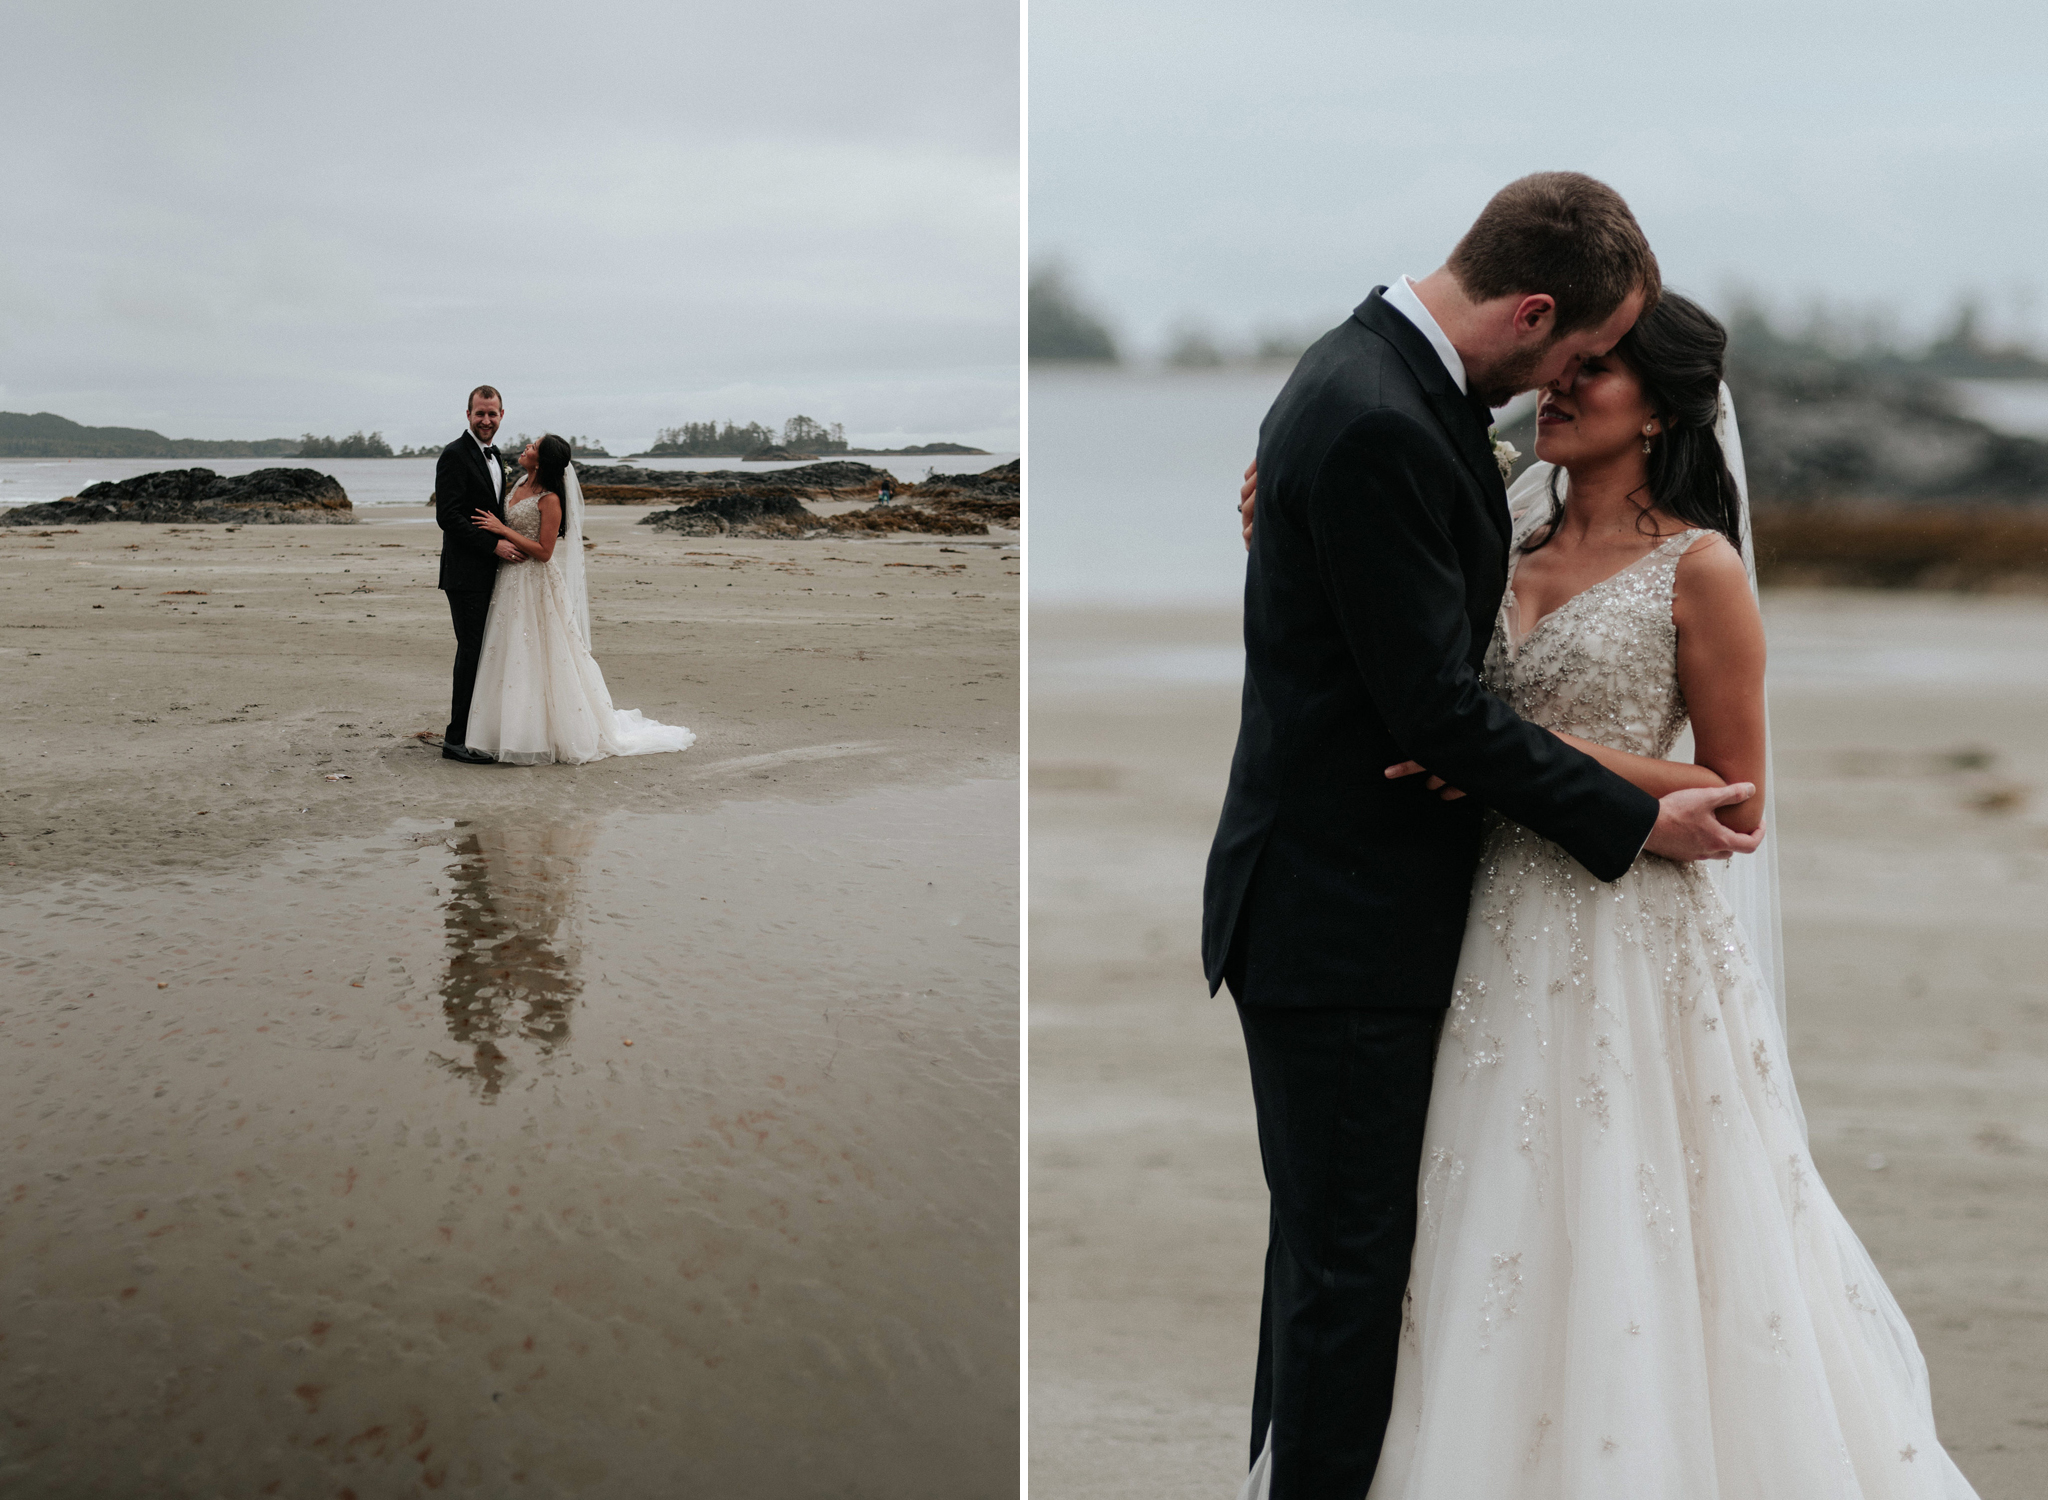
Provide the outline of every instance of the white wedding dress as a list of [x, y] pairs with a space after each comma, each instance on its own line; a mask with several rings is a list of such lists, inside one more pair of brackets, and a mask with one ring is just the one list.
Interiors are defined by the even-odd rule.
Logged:
[[[1483, 845], [1456, 984], [1436, 1064], [1425, 1142], [1420, 1214], [1392, 1415], [1370, 1500], [1969, 1500], [1975, 1493], [1936, 1440], [1925, 1366], [1906, 1320], [1813, 1167], [1770, 982], [1709, 869], [1643, 855], [1619, 882], [1601, 883], [1556, 845], [1496, 817]], [[1640, 754], [1667, 759], [1686, 724], [1670, 603], [1679, 556], [1705, 532], [1688, 532], [1569, 601], [1517, 640], [1512, 574], [1486, 661], [1487, 685], [1528, 721]], [[1539, 505], [1517, 526], [1517, 543], [1548, 511]]]
[[[468, 720], [467, 743], [511, 764], [584, 763], [611, 756], [686, 750], [696, 737], [690, 729], [649, 720], [637, 710], [615, 710], [602, 674], [589, 649], [587, 594], [582, 585], [581, 488], [571, 465], [566, 474], [562, 531], [550, 561], [527, 560], [499, 566], [493, 589]], [[540, 499], [534, 495], [509, 507], [505, 520], [513, 529], [537, 542], [541, 527]]]

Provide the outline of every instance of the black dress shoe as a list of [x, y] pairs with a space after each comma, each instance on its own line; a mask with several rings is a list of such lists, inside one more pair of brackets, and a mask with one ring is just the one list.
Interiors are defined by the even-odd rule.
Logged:
[[495, 757], [487, 752], [462, 745], [445, 742], [441, 750], [443, 758], [474, 765], [495, 764]]

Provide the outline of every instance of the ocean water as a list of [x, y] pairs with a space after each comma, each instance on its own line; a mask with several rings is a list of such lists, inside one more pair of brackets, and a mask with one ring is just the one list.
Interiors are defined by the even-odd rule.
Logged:
[[[1107, 371], [1039, 366], [1031, 370], [1031, 599], [1034, 604], [1065, 606], [1235, 606], [1241, 598], [1244, 556], [1234, 519], [1237, 487], [1255, 451], [1259, 424], [1291, 368], [1275, 364], [1204, 371]], [[2048, 439], [2048, 382], [1961, 381], [1954, 386], [1962, 409], [2002, 431]]]
[[1196, 372], [1125, 372], [1034, 368], [1030, 382], [1030, 601], [1034, 605], [1152, 606], [1235, 605], [1241, 596], [1245, 555], [1234, 513], [1242, 472], [1254, 457], [1259, 423], [1289, 373], [1286, 365]]
[[[92, 483], [132, 478], [173, 467], [204, 467], [223, 475], [239, 475], [270, 467], [308, 467], [331, 476], [341, 484], [355, 507], [402, 506], [423, 509], [434, 487], [435, 458], [302, 460], [287, 458], [151, 459], [56, 459], [0, 458], [0, 508], [70, 497]], [[977, 472], [1016, 459], [1017, 453], [856, 459], [886, 469], [901, 480], [915, 482], [929, 473]], [[647, 459], [640, 464], [649, 469], [702, 470], [742, 468], [737, 458]], [[771, 472], [797, 465], [771, 464], [744, 465], [747, 471]]]
[[[1245, 558], [1234, 509], [1242, 471], [1255, 452], [1258, 425], [1289, 372], [1285, 365], [1205, 371], [1103, 371], [1039, 367], [1031, 373], [1030, 600], [1038, 608], [1236, 611], [1241, 604]], [[2012, 637], [2012, 610], [2029, 608], [1923, 596], [1898, 596], [1897, 608], [1878, 617], [1898, 627], [1874, 629], [1868, 612], [1834, 616], [1802, 609], [1772, 624], [1772, 684], [1797, 688], [2006, 684], [2029, 693], [2048, 691], [2048, 662], [2034, 640]], [[1111, 692], [1133, 683], [1200, 685], [1240, 680], [1242, 652], [1204, 632], [1204, 639], [1135, 649], [1105, 642], [1100, 651], [1069, 641], [1034, 653], [1034, 677], [1070, 689]], [[2003, 431], [2048, 436], [2048, 382], [1957, 382], [1964, 407]]]

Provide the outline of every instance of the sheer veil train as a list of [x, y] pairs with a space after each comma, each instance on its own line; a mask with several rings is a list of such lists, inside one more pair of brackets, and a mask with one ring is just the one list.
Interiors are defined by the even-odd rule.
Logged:
[[581, 647], [588, 652], [591, 648], [589, 598], [584, 557], [583, 513], [584, 503], [576, 466], [571, 462], [564, 469], [564, 512], [561, 545], [566, 551], [562, 564], [562, 569], [569, 622]]

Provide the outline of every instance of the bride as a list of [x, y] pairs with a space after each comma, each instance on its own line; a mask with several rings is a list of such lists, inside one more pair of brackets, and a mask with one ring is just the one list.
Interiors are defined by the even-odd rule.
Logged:
[[[1432, 1087], [1415, 1243], [1392, 1411], [1369, 1500], [1733, 1500], [1973, 1500], [1974, 1491], [1936, 1440], [1925, 1363], [1905, 1318], [1815, 1170], [1786, 1056], [1773, 860], [1763, 854], [1721, 869], [1642, 856], [1618, 882], [1603, 884], [1554, 844], [1496, 817], [1484, 844]], [[1721, 814], [1745, 832], [1763, 822], [1768, 766], [1762, 621], [1756, 603], [1739, 440], [1722, 376], [1725, 330], [1699, 306], [1669, 292], [1615, 348], [1542, 393], [1535, 464], [1510, 493], [1515, 551], [1484, 674], [1493, 693], [1650, 793], [1753, 782], [1759, 794]], [[1271, 1451], [1256, 1462], [1242, 1493], [1264, 1496]], [[1672, 758], [1690, 719], [1693, 758]]]
[[507, 499], [505, 521], [479, 509], [474, 523], [513, 544], [526, 560], [500, 567], [491, 598], [468, 721], [467, 744], [511, 764], [584, 763], [615, 755], [635, 755], [687, 749], [696, 739], [691, 730], [646, 719], [638, 710], [615, 710], [602, 674], [590, 652], [588, 597], [582, 555], [582, 494], [567, 441], [551, 433], [527, 445], [518, 458], [525, 475]]

